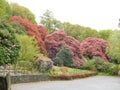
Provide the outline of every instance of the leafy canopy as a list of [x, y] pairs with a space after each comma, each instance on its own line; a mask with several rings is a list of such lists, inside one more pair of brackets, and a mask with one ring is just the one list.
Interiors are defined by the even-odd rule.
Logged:
[[4, 21], [0, 21], [0, 65], [4, 65], [10, 63], [12, 64], [17, 62], [19, 54], [19, 52], [20, 48], [19, 43], [15, 37], [15, 32], [13, 31], [15, 31], [8, 23]]
[[19, 42], [21, 47], [20, 52], [19, 60], [22, 61], [31, 61], [32, 62], [39, 53], [40, 53], [39, 48], [36, 41], [35, 41], [34, 37], [29, 36], [25, 35], [20, 35], [16, 34], [16, 37]]
[[30, 20], [31, 22], [35, 24], [36, 23], [35, 19], [35, 15], [27, 8], [19, 5], [16, 3], [11, 3], [10, 5], [12, 9], [12, 16], [21, 16], [22, 18], [26, 18]]
[[110, 58], [110, 61], [115, 63], [120, 64], [120, 31], [115, 30], [117, 31], [112, 31], [110, 34], [110, 36], [108, 40], [109, 44], [109, 48], [107, 49], [107, 53]]
[[40, 23], [44, 25], [48, 30], [49, 33], [51, 33], [55, 31], [60, 29], [61, 27], [61, 22], [59, 20], [55, 19], [52, 12], [48, 10], [46, 10], [46, 12], [41, 16], [41, 20]]
[[6, 20], [10, 19], [8, 18], [11, 17], [12, 13], [11, 7], [10, 6], [6, 0], [0, 0], [0, 19], [4, 19], [3, 18]]

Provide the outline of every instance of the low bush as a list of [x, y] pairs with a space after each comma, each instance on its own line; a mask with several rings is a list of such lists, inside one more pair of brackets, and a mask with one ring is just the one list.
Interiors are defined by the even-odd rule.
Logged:
[[60, 67], [54, 66], [50, 72], [50, 75], [70, 75], [68, 76], [73, 75], [84, 74], [88, 73], [86, 74], [90, 73], [94, 73], [94, 72], [86, 70], [84, 70], [73, 68], [66, 67], [64, 66]]
[[93, 59], [95, 62], [94, 61], [95, 67], [96, 67], [98, 72], [109, 72], [109, 70], [112, 65], [112, 63], [106, 62], [102, 60], [102, 59], [98, 57], [94, 57]]
[[95, 65], [95, 60], [92, 60], [88, 58], [83, 57], [83, 59], [82, 57], [83, 63], [79, 68], [88, 70], [97, 71], [97, 69]]
[[22, 70], [32, 72], [32, 71], [34, 68], [33, 67], [33, 63], [29, 61], [20, 61], [13, 67], [17, 70], [18, 68], [18, 70]]
[[109, 73], [111, 75], [117, 75], [119, 70], [120, 70], [120, 66], [112, 63], [106, 62], [102, 60], [100, 60], [102, 59], [98, 57], [94, 57], [91, 59], [87, 58], [83, 58], [83, 65], [82, 65], [78, 68], [89, 70], [100, 72]]
[[18, 61], [26, 61], [33, 62], [39, 53], [40, 53], [39, 48], [36, 41], [35, 41], [34, 37], [32, 37], [25, 35], [20, 35], [16, 34], [16, 38], [17, 38], [19, 42], [21, 47], [20, 51], [20, 55], [18, 59], [20, 60]]
[[47, 72], [51, 70], [53, 66], [53, 61], [47, 57], [41, 54], [40, 54], [36, 60], [34, 61], [34, 65], [35, 69], [39, 71], [40, 72]]
[[52, 75], [69, 75], [70, 73], [70, 71], [68, 67], [63, 67], [65, 66], [59, 67], [54, 66], [50, 71], [49, 74]]
[[62, 45], [60, 51], [56, 54], [56, 58], [53, 59], [54, 63], [54, 65], [61, 66], [69, 66], [67, 67], [72, 66], [72, 62], [73, 64], [72, 59], [72, 51], [68, 48]]
[[120, 65], [114, 64], [110, 67], [109, 72], [111, 75], [118, 75], [118, 73], [120, 69]]

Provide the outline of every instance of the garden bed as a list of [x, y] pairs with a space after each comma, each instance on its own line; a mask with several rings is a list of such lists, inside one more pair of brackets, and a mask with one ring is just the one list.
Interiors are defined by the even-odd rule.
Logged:
[[49, 73], [51, 74], [49, 75], [52, 80], [69, 80], [74, 79], [83, 78], [96, 75], [97, 73], [92, 71], [84, 70], [77, 69], [65, 67], [55, 67], [55, 69]]
[[68, 75], [56, 75], [50, 76], [52, 80], [70, 80], [74, 79], [83, 78], [96, 75], [96, 73], [89, 73], [87, 74], [80, 74]]

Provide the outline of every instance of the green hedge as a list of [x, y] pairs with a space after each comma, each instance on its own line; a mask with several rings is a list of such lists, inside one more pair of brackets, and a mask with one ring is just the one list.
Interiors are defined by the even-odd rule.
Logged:
[[1, 20], [0, 23], [0, 65], [4, 65], [10, 63], [16, 63], [17, 61], [18, 55], [19, 57], [19, 52], [20, 48], [19, 43], [15, 37], [14, 33], [15, 34], [14, 30], [15, 31], [7, 22]]

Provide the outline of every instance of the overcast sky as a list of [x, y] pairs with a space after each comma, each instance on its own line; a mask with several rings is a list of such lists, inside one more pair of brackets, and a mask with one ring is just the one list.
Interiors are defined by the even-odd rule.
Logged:
[[40, 22], [40, 17], [46, 10], [47, 9], [53, 12], [55, 18], [63, 22], [66, 21], [71, 22], [73, 24], [79, 24], [83, 26], [91, 27], [91, 28], [99, 30], [108, 29], [119, 29], [118, 26], [120, 15], [120, 0], [8, 0], [6, 1], [12, 2], [16, 2], [20, 5], [24, 6], [28, 8], [35, 14], [37, 22]]

